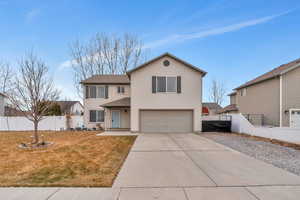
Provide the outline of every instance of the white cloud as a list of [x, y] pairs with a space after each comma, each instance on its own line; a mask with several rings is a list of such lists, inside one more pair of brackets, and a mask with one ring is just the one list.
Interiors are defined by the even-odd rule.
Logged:
[[239, 23], [221, 27], [212, 29], [210, 29], [198, 32], [185, 34], [174, 34], [162, 39], [155, 41], [146, 44], [144, 48], [154, 48], [165, 45], [171, 43], [182, 42], [187, 40], [203, 38], [215, 35], [218, 35], [223, 34], [229, 32], [237, 31], [244, 28], [260, 24], [265, 23], [279, 17], [287, 14], [291, 12], [291, 10], [277, 15], [273, 15], [255, 19], [253, 20], [246, 21]]
[[58, 66], [58, 70], [62, 70], [66, 68], [70, 68], [72, 65], [72, 61], [68, 60], [66, 61], [65, 61], [59, 64]]
[[25, 18], [26, 22], [31, 22], [35, 19], [41, 14], [41, 10], [39, 9], [34, 9], [30, 10], [30, 11], [26, 13]]
[[[191, 33], [185, 34], [174, 34], [164, 38], [151, 42], [147, 43], [143, 48], [144, 49], [148, 49], [155, 48], [168, 44], [173, 43], [182, 42], [193, 39], [198, 39], [207, 37], [215, 35], [220, 35], [229, 32], [237, 31], [244, 28], [257, 25], [260, 24], [265, 23], [274, 19], [292, 12], [292, 10], [291, 10], [275, 15], [273, 15], [246, 21], [239, 23], [221, 27], [217, 28], [210, 29], [198, 32]], [[72, 66], [72, 62], [76, 62], [71, 60], [66, 60], [58, 65], [58, 70], [63, 70]]]

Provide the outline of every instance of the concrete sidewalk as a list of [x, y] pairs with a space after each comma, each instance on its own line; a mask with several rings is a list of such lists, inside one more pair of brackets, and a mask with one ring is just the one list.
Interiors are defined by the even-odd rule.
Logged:
[[227, 200], [277, 200], [281, 199], [298, 200], [300, 195], [300, 177], [273, 166], [249, 157], [198, 135], [186, 133], [188, 134], [140, 134], [137, 139], [116, 180], [112, 188], [0, 188], [0, 199], [12, 200], [25, 199], [54, 200], [68, 199], [77, 200], [81, 199], [98, 200], [150, 200], [154, 199], [165, 200], [200, 200], [205, 199], [216, 200], [218, 199]]

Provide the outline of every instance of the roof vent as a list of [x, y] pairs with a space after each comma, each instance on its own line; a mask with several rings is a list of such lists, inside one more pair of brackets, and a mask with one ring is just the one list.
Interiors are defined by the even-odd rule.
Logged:
[[163, 63], [163, 65], [167, 67], [168, 65], [169, 67], [170, 63], [168, 60], [164, 60]]

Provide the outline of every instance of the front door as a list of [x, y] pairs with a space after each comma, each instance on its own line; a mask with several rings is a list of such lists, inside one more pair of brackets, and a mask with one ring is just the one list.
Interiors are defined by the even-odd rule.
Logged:
[[290, 112], [290, 127], [295, 128], [300, 128], [300, 109], [291, 109]]
[[116, 111], [112, 111], [112, 128], [120, 128], [120, 111], [114, 110]]

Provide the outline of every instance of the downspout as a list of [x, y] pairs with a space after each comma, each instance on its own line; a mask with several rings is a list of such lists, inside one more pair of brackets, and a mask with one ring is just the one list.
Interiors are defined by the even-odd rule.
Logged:
[[280, 111], [280, 120], [279, 118], [280, 122], [280, 127], [282, 127], [282, 75], [280, 75], [280, 98], [279, 96], [280, 100], [280, 107], [279, 105]]

